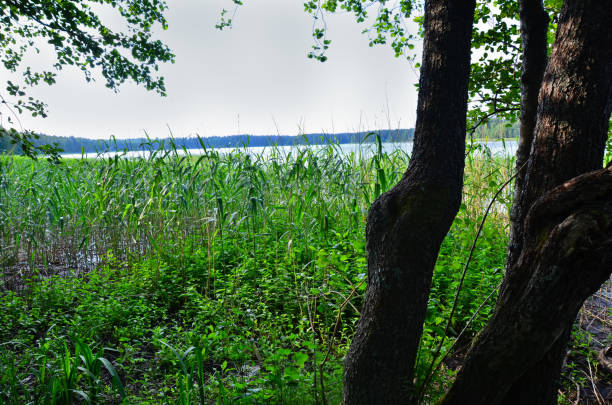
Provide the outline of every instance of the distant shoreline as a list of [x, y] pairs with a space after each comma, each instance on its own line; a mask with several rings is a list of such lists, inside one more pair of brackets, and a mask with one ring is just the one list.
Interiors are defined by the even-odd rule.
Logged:
[[58, 141], [65, 153], [82, 153], [129, 151], [138, 151], [152, 149], [211, 149], [249, 147], [261, 147], [338, 144], [367, 143], [374, 143], [379, 136], [382, 142], [409, 142], [413, 140], [414, 128], [408, 129], [367, 131], [351, 133], [340, 133], [334, 134], [314, 133], [294, 136], [286, 135], [250, 135], [246, 134], [225, 136], [168, 138], [154, 139], [148, 138], [93, 140], [85, 138], [63, 137], [49, 137], [50, 143]]
[[[98, 140], [80, 137], [67, 137], [38, 134], [38, 139], [33, 139], [34, 145], [55, 145], [62, 150], [64, 154], [97, 153], [126, 151], [131, 152], [143, 151], [155, 149], [219, 149], [247, 147], [247, 148], [280, 146], [366, 144], [379, 142], [384, 143], [413, 142], [414, 137], [414, 127], [405, 129], [380, 130], [334, 133], [312, 133], [300, 135], [251, 135], [245, 134], [237, 135], [202, 137], [170, 137], [155, 139], [144, 137], [129, 139], [117, 139], [112, 137], [107, 140]], [[518, 133], [517, 126], [509, 126], [503, 121], [493, 121], [481, 127], [474, 135], [472, 139], [490, 141], [515, 140]], [[4, 138], [0, 137], [0, 151], [10, 151], [19, 154], [20, 150], [9, 144]]]

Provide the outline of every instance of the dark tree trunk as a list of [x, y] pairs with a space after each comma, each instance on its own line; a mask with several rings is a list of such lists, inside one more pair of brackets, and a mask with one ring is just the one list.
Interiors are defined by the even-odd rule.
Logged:
[[[612, 32], [608, 25], [612, 16], [612, 5], [608, 2], [574, 0], [566, 3], [560, 18], [555, 50], [551, 58], [551, 65], [545, 77], [541, 96], [542, 102], [532, 156], [528, 164], [528, 172], [523, 192], [515, 205], [518, 215], [513, 224], [524, 223], [524, 215], [534, 200], [553, 187], [575, 176], [600, 167], [602, 163], [610, 111], [606, 106], [611, 88], [612, 62]], [[565, 330], [543, 357], [518, 380], [508, 393], [505, 403], [512, 404], [530, 402], [541, 404], [556, 404], [561, 369], [574, 318], [564, 324]], [[519, 276], [519, 280], [512, 282], [512, 270], [516, 258], [509, 254], [507, 276], [502, 290], [519, 288], [526, 281]]]
[[[523, 61], [522, 65], [521, 86], [521, 109], [519, 138], [516, 156], [516, 165], [517, 175], [515, 181], [514, 201], [520, 200], [520, 194], [524, 186], [527, 169], [526, 162], [528, 161], [537, 120], [538, 96], [547, 62], [547, 47], [548, 43], [547, 34], [549, 19], [541, 1], [525, 0], [520, 0], [519, 3]], [[524, 220], [524, 213], [520, 212], [518, 205], [514, 205], [510, 216], [511, 220], [510, 239], [508, 250], [507, 268], [511, 267], [520, 253], [522, 233], [521, 225]]]
[[442, 240], [447, 233], [460, 205], [464, 164], [468, 80], [470, 64], [470, 46], [475, 0], [430, 0], [425, 2], [425, 38], [413, 152], [409, 166], [401, 181], [390, 191], [380, 196], [373, 204], [368, 215], [366, 230], [368, 258], [368, 284], [365, 301], [355, 336], [345, 362], [343, 403], [348, 404], [405, 404], [412, 398], [415, 357], [422, 329], [434, 266]]
[[[518, 294], [504, 294], [493, 317], [470, 350], [454, 384], [444, 400], [443, 404], [497, 404], [502, 402], [513, 385], [524, 372], [540, 362], [566, 330], [565, 326], [572, 322], [585, 299], [597, 290], [608, 278], [612, 269], [612, 169], [601, 169], [575, 178], [547, 193], [532, 205], [525, 222], [524, 249], [513, 271], [531, 276]], [[547, 386], [540, 386], [533, 397], [524, 397], [525, 401], [516, 404], [543, 404], [541, 392], [548, 392]]]
[[[541, 87], [535, 135], [522, 185], [513, 208], [513, 237], [506, 274], [494, 316], [472, 347], [453, 387], [445, 399], [445, 403], [519, 403], [556, 404], [559, 375], [571, 324], [583, 302], [609, 277], [611, 269], [612, 216], [609, 171], [602, 171], [574, 179], [564, 188], [553, 188], [579, 175], [601, 167], [610, 111], [606, 106], [611, 92], [612, 58], [612, 31], [608, 26], [612, 13], [610, 2], [568, 0], [565, 4], [560, 16], [556, 41]], [[567, 194], [576, 200], [568, 200]]]
[[[523, 59], [521, 81], [521, 110], [519, 139], [516, 157], [516, 168], [517, 174], [515, 179], [514, 200], [519, 202], [524, 188], [528, 162], [537, 121], [538, 96], [547, 62], [548, 30], [549, 18], [544, 9], [542, 1], [524, 0], [519, 0], [520, 20]], [[522, 225], [525, 219], [525, 212], [519, 204], [514, 204], [510, 214], [511, 223], [506, 266], [507, 272], [514, 265], [521, 251], [522, 243]], [[518, 381], [516, 389], [511, 388], [503, 401], [504, 405], [526, 404], [538, 401], [534, 397], [528, 398], [523, 396], [522, 389], [530, 381]], [[556, 380], [560, 377], [561, 363], [543, 371], [550, 377]], [[536, 384], [543, 379], [532, 374], [525, 378], [534, 379]], [[559, 358], [558, 354], [548, 353], [555, 359]], [[546, 392], [543, 396], [548, 397], [555, 393]]]
[[[566, 2], [560, 16], [557, 35], [550, 63], [545, 74], [539, 96], [538, 114], [535, 135], [524, 178], [513, 207], [512, 233], [516, 235], [508, 259], [507, 273], [510, 273], [523, 248], [522, 243], [523, 223], [531, 204], [548, 190], [578, 175], [601, 167], [603, 159], [609, 114], [606, 107], [609, 95], [612, 51], [610, 43], [612, 32], [605, 21], [612, 15], [612, 5], [608, 2], [571, 0]], [[503, 288], [509, 286], [506, 278]]]

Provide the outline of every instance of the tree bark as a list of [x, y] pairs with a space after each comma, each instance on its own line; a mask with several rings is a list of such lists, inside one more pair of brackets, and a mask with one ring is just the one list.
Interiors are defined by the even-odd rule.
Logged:
[[460, 205], [463, 179], [468, 84], [470, 64], [470, 47], [475, 0], [428, 0], [425, 4], [425, 35], [413, 153], [409, 166], [402, 179], [393, 189], [382, 195], [373, 203], [368, 216], [366, 228], [368, 260], [368, 284], [364, 306], [345, 364], [343, 403], [348, 404], [393, 404], [408, 403], [412, 398], [415, 359], [424, 319], [434, 266], [442, 240], [447, 233]]
[[[549, 20], [548, 14], [545, 12], [542, 1], [520, 0], [519, 7], [522, 48], [521, 102], [520, 128], [518, 146], [516, 154], [516, 166], [517, 174], [515, 179], [514, 196], [515, 201], [520, 200], [520, 195], [525, 183], [525, 178], [527, 170], [526, 163], [528, 161], [537, 120], [538, 96], [547, 62], [547, 50], [548, 42], [547, 35]], [[507, 268], [511, 267], [520, 253], [522, 233], [522, 224], [525, 212], [521, 212], [518, 203], [512, 207], [510, 215], [511, 220], [510, 237], [508, 252]]]
[[[559, 19], [557, 37], [540, 91], [537, 122], [535, 129], [535, 135], [524, 178], [513, 207], [514, 216], [512, 226], [515, 245], [509, 249], [520, 253], [522, 249], [523, 223], [531, 204], [548, 190], [578, 175], [602, 167], [609, 115], [606, 106], [609, 97], [612, 50], [609, 41], [612, 37], [607, 18], [612, 17], [612, 5], [594, 0], [581, 1], [570, 0], [565, 3]], [[508, 259], [508, 274], [514, 266], [517, 256], [510, 253]], [[509, 283], [506, 277], [503, 288]]]
[[[584, 206], [573, 204], [563, 217], [551, 220], [547, 209], [554, 211], [556, 204], [545, 198], [552, 207], [546, 208], [539, 198], [553, 188], [581, 174], [601, 167], [610, 112], [607, 103], [611, 93], [612, 61], [612, 31], [608, 26], [612, 13], [611, 2], [567, 0], [561, 12], [555, 44], [541, 85], [535, 134], [524, 179], [513, 208], [512, 239], [506, 273], [494, 317], [474, 343], [452, 389], [445, 398], [445, 403], [490, 403], [520, 404], [525, 403], [556, 404], [560, 371], [571, 325], [581, 304], [610, 276], [610, 253], [600, 249], [612, 236], [605, 226], [612, 219], [607, 203], [586, 189], [583, 196], [572, 193]], [[475, 381], [489, 381], [490, 386], [474, 384]], [[533, 225], [551, 221], [548, 226]], [[475, 392], [476, 385], [483, 391]], [[488, 402], [478, 402], [487, 397]]]
[[[549, 192], [532, 205], [525, 222], [524, 249], [514, 269], [516, 273], [529, 274], [529, 280], [517, 294], [504, 294], [493, 317], [470, 350], [454, 384], [444, 400], [443, 404], [497, 404], [502, 402], [524, 372], [539, 363], [566, 331], [565, 326], [574, 320], [585, 299], [597, 290], [609, 277], [612, 270], [612, 169], [601, 169], [575, 178]], [[523, 397], [525, 401], [516, 403], [543, 404], [541, 392], [548, 392], [542, 385], [534, 397]]]
[[[521, 194], [515, 205], [518, 216], [514, 218], [513, 229], [520, 228], [519, 224], [524, 223], [524, 216], [534, 200], [553, 187], [577, 175], [601, 167], [602, 163], [610, 111], [607, 104], [611, 89], [612, 63], [612, 31], [608, 26], [612, 13], [612, 4], [595, 1], [573, 1], [565, 2], [560, 18], [557, 36], [549, 68], [544, 79], [534, 147], [528, 164], [526, 180]], [[570, 319], [564, 327], [564, 332], [538, 362], [525, 372], [509, 391], [505, 400], [506, 404], [531, 402], [541, 404], [556, 404], [561, 369], [574, 318]], [[509, 254], [506, 278], [502, 287], [502, 294], [508, 289], [514, 289], [518, 294], [526, 281], [524, 276], [511, 274], [517, 257]], [[527, 247], [518, 242], [513, 246], [521, 250]]]
[[[520, 201], [522, 192], [525, 186], [525, 179], [527, 171], [527, 163], [529, 158], [537, 121], [538, 96], [548, 59], [547, 54], [548, 40], [547, 36], [549, 20], [548, 15], [544, 9], [542, 1], [524, 0], [519, 0], [519, 9], [523, 59], [521, 81], [521, 105], [520, 128], [518, 146], [516, 154], [516, 169], [517, 173], [514, 185], [514, 201]], [[510, 233], [506, 265], [507, 273], [516, 262], [521, 252], [522, 242], [522, 225], [525, 219], [525, 212], [519, 204], [514, 204], [510, 213]], [[529, 398], [524, 397], [521, 388], [530, 381], [517, 382], [517, 389], [510, 389], [503, 402], [506, 405], [525, 404], [537, 400], [533, 397]], [[556, 380], [560, 377], [561, 363], [543, 371], [548, 375], [555, 374], [552, 378]], [[544, 378], [531, 374], [527, 378], [539, 381]], [[558, 359], [559, 355], [555, 353], [548, 353], [554, 359]], [[544, 396], [549, 397], [554, 393], [546, 392]], [[529, 389], [530, 394], [533, 394], [533, 389]]]

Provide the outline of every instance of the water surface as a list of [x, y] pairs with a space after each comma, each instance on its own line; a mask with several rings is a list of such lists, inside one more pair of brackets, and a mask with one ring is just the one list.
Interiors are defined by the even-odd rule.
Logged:
[[[267, 157], [275, 153], [282, 155], [293, 153], [306, 149], [316, 151], [330, 147], [327, 145], [297, 145], [295, 146], [242, 147], [232, 148], [188, 149], [176, 149], [176, 154], [181, 155], [188, 154], [194, 156], [202, 155], [213, 151], [217, 153], [224, 154], [239, 151], [249, 154]], [[167, 153], [171, 155], [175, 151], [158, 151], [147, 149], [135, 151], [115, 151], [96, 153], [88, 153], [82, 154], [78, 153], [66, 154], [61, 155], [66, 158], [105, 158], [117, 156], [131, 158], [138, 157], [149, 158], [154, 152], [158, 156], [162, 156]], [[492, 155], [503, 156], [511, 156], [515, 154], [517, 147], [517, 142], [514, 140], [500, 141], [494, 141], [476, 142], [475, 145], [481, 145], [480, 151], [489, 151]], [[348, 156], [352, 154], [370, 157], [377, 152], [377, 144], [371, 143], [364, 143], [360, 144], [343, 144], [330, 146], [340, 153]], [[396, 153], [404, 153], [410, 156], [413, 146], [413, 142], [389, 142], [387, 143], [382, 143], [382, 151], [387, 154]]]

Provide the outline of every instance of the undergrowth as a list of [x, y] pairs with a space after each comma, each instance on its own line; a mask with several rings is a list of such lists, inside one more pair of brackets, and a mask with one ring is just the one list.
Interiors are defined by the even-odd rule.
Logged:
[[[120, 158], [68, 160], [59, 165], [7, 156], [0, 158], [0, 267], [2, 271], [0, 301], [0, 402], [10, 404], [127, 403], [240, 403], [339, 404], [342, 387], [342, 362], [355, 328], [365, 289], [366, 265], [364, 227], [368, 207], [375, 198], [399, 180], [409, 160], [403, 152], [342, 154], [335, 145], [319, 150], [306, 149], [252, 156], [241, 150], [223, 155], [211, 151], [202, 156], [181, 156], [176, 150], [152, 152], [147, 158], [128, 159]], [[437, 263], [417, 367], [417, 381], [423, 380], [445, 327], [463, 267], [486, 206], [499, 187], [510, 177], [513, 161], [479, 151], [468, 154], [463, 205], [442, 247]], [[464, 327], [467, 338], [480, 329], [491, 314], [494, 300], [478, 308], [494, 291], [502, 277], [511, 189], [502, 193], [484, 225], [442, 351], [444, 355]], [[453, 367], [444, 363], [428, 388], [426, 401], [437, 399], [452, 377]]]

